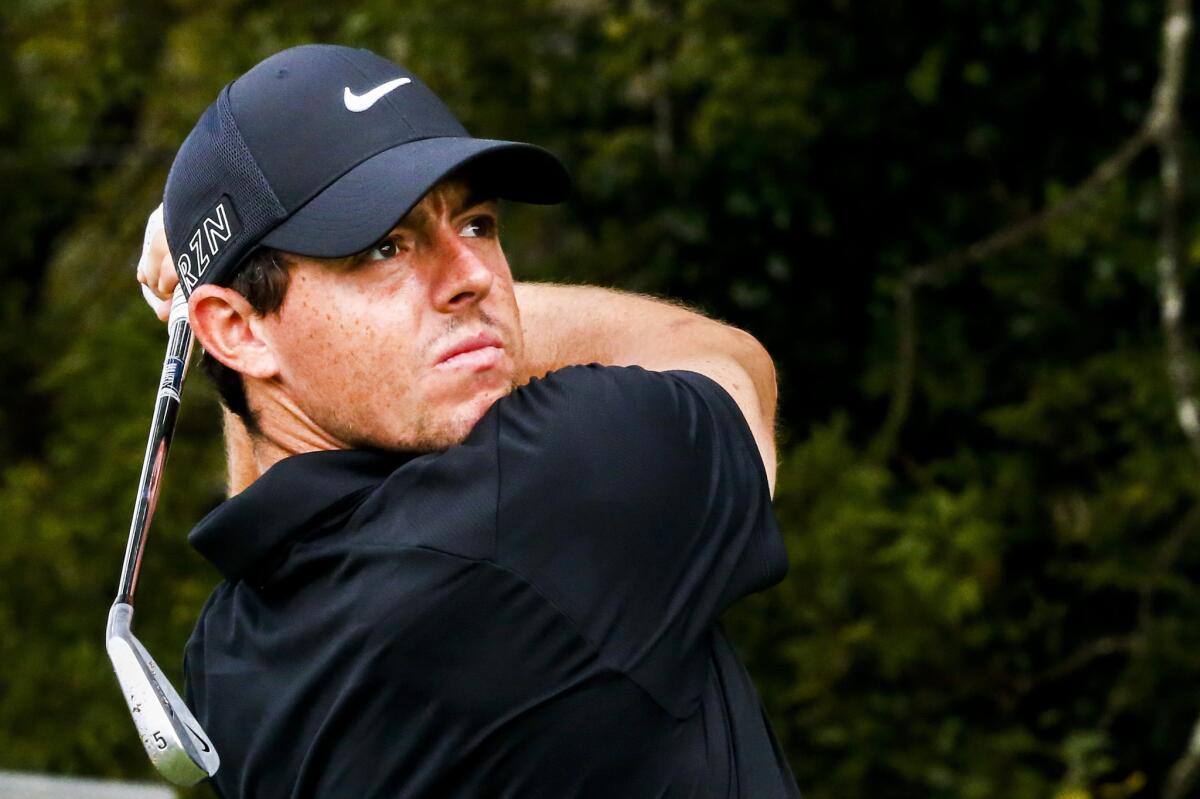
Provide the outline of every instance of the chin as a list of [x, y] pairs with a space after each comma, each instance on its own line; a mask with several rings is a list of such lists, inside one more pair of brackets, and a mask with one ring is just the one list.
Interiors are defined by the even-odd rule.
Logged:
[[514, 386], [510, 383], [489, 391], [479, 393], [469, 401], [460, 407], [459, 411], [456, 415], [455, 426], [459, 429], [460, 435], [456, 443], [461, 443], [497, 400], [505, 396], [513, 390]]
[[512, 391], [514, 387], [511, 383], [478, 393], [436, 418], [425, 417], [419, 422], [415, 431], [407, 431], [408, 435], [400, 436], [400, 443], [394, 449], [423, 452], [440, 451], [462, 443], [495, 402]]

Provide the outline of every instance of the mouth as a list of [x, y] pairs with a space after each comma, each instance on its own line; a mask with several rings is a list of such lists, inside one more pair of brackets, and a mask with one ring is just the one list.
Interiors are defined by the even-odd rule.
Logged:
[[455, 342], [442, 352], [435, 363], [434, 368], [440, 370], [451, 370], [460, 369], [470, 371], [482, 371], [497, 366], [504, 354], [504, 346], [497, 337], [489, 333], [480, 333]]

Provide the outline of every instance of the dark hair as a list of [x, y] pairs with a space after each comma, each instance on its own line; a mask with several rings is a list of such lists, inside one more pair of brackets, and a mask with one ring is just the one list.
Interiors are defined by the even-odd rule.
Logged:
[[[228, 286], [247, 299], [254, 311], [261, 316], [276, 312], [281, 307], [288, 288], [290, 276], [288, 269], [290, 263], [285, 253], [268, 247], [260, 247], [251, 253], [237, 270]], [[241, 373], [223, 364], [205, 351], [200, 359], [202, 368], [215, 384], [223, 405], [242, 419], [251, 434], [260, 432], [256, 417], [249, 407]]]

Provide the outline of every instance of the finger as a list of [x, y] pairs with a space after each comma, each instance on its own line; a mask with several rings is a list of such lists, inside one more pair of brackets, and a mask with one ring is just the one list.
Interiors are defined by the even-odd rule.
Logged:
[[145, 262], [150, 270], [165, 268], [174, 273], [174, 266], [171, 258], [168, 244], [164, 232], [160, 230], [154, 237], [150, 245]]
[[160, 298], [169, 299], [178, 283], [172, 259], [169, 254], [165, 254], [157, 263], [155, 286], [155, 292]]
[[148, 286], [142, 284], [141, 288], [144, 299], [160, 320], [165, 322], [168, 317], [170, 309], [170, 301], [161, 299], [156, 296]]
[[164, 321], [166, 320], [166, 314], [169, 313], [169, 302], [160, 298], [155, 295], [150, 287], [143, 284], [141, 287], [143, 297], [147, 303], [159, 318]]

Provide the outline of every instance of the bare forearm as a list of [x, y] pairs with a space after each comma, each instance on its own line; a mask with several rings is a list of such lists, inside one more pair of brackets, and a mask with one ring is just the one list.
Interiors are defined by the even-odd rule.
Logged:
[[525, 370], [528, 376], [539, 376], [555, 369], [577, 364], [636, 365], [655, 370], [674, 368], [680, 358], [690, 358], [700, 354], [733, 354], [748, 335], [678, 304], [641, 295], [600, 287], [523, 283], [516, 286], [525, 342]]

